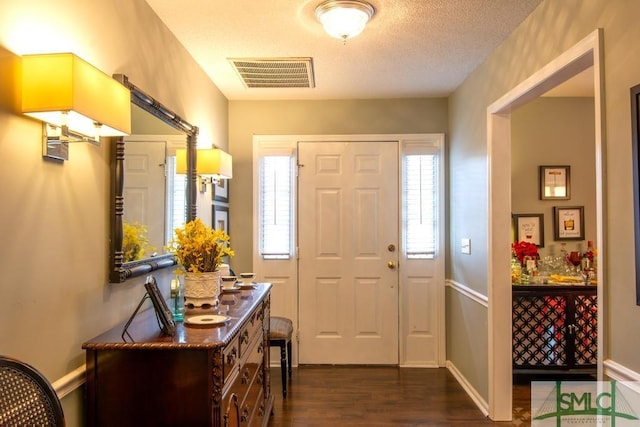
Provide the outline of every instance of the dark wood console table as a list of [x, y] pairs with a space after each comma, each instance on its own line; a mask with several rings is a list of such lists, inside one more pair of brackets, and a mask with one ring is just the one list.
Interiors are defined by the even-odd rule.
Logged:
[[138, 426], [143, 425], [166, 426], [267, 426], [273, 406], [273, 398], [270, 388], [268, 335], [270, 308], [270, 284], [257, 284], [255, 289], [222, 295], [221, 300], [229, 305], [230, 320], [222, 326], [193, 326], [178, 322], [175, 336], [162, 336], [154, 312], [150, 309], [137, 315], [128, 329], [131, 339], [122, 340], [122, 324], [85, 343], [87, 372], [86, 406], [87, 424], [91, 426]]
[[518, 374], [553, 372], [572, 373], [595, 373], [597, 364], [597, 286], [572, 285], [512, 285], [512, 331], [513, 373]]

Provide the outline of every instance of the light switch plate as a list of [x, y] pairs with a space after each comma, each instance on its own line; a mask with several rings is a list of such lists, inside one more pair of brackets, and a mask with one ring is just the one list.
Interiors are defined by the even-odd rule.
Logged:
[[461, 252], [464, 254], [470, 254], [471, 252], [470, 242], [470, 238], [462, 238], [461, 241]]

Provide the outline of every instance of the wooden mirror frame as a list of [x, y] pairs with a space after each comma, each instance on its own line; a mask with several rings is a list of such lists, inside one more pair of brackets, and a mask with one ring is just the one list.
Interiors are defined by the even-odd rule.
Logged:
[[[123, 263], [124, 254], [122, 250], [123, 234], [124, 194], [124, 176], [125, 142], [124, 137], [111, 138], [111, 176], [110, 225], [109, 260], [109, 283], [121, 283], [130, 278], [148, 274], [153, 271], [173, 266], [177, 263], [173, 253], [168, 253], [144, 259]], [[197, 209], [196, 204], [197, 195], [196, 150], [198, 128], [190, 124], [166, 107], [131, 83], [124, 74], [114, 74], [114, 78], [130, 90], [131, 94], [131, 102], [171, 126], [185, 133], [187, 143], [187, 178], [186, 201], [186, 217], [188, 221], [196, 218]]]
[[630, 88], [631, 102], [632, 143], [633, 186], [634, 222], [635, 265], [636, 305], [640, 306], [640, 84]]

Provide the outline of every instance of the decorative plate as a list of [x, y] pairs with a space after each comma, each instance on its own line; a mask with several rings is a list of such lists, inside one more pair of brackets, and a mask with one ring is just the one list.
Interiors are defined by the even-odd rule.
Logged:
[[218, 325], [226, 323], [231, 317], [224, 315], [208, 314], [210, 315], [200, 315], [188, 317], [185, 318], [184, 322], [188, 324], [195, 325]]

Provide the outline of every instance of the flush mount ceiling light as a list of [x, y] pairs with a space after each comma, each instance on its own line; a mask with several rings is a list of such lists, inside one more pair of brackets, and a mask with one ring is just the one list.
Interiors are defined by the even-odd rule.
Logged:
[[363, 1], [355, 0], [330, 0], [322, 3], [316, 8], [315, 13], [316, 17], [322, 24], [328, 34], [345, 42], [348, 39], [356, 36], [363, 31], [367, 23], [375, 13], [373, 6]]

